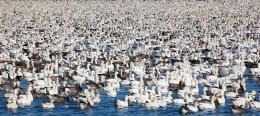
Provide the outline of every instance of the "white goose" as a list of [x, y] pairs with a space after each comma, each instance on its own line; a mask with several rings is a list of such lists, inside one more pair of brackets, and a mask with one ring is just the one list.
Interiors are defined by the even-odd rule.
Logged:
[[185, 104], [185, 102], [186, 104], [185, 99], [179, 98], [175, 99], [173, 99], [173, 103], [180, 106]]
[[215, 95], [213, 95], [210, 102], [203, 102], [199, 103], [198, 107], [200, 111], [201, 110], [212, 110], [216, 108], [215, 103], [216, 98]]
[[233, 106], [245, 108], [246, 107], [246, 103], [252, 100], [253, 100], [249, 95], [248, 91], [247, 93], [246, 91], [245, 96], [234, 98], [233, 98], [232, 102]]
[[30, 81], [34, 80], [35, 70], [35, 68], [33, 68], [32, 71], [32, 73], [24, 71], [21, 73], [23, 73], [23, 77], [28, 81]]
[[97, 94], [96, 95], [93, 100], [94, 103], [100, 103], [101, 101], [100, 94], [99, 93]]
[[10, 109], [17, 109], [18, 107], [16, 102], [16, 98], [12, 98], [12, 102], [8, 102], [6, 105], [7, 108]]
[[110, 91], [107, 91], [107, 95], [111, 97], [116, 97], [117, 95], [117, 93], [115, 89], [114, 89]]
[[250, 100], [249, 105], [251, 109], [256, 109], [260, 110], [260, 102], [258, 101], [251, 101]]
[[17, 100], [17, 104], [23, 106], [30, 106], [32, 104], [33, 98], [33, 97], [31, 93], [32, 88], [30, 85], [27, 90], [26, 95], [19, 95], [18, 99]]
[[128, 106], [128, 95], [126, 95], [124, 101], [117, 99], [116, 102], [116, 107], [119, 108], [127, 108]]
[[145, 104], [146, 109], [147, 108], [154, 109], [158, 109], [160, 106], [158, 101], [157, 98], [153, 98], [151, 101], [147, 101]]
[[51, 109], [55, 108], [54, 101], [50, 95], [49, 99], [50, 97], [50, 102], [48, 103], [42, 103], [41, 106], [43, 109]]
[[7, 98], [12, 98], [16, 97], [19, 91], [19, 88], [17, 88], [12, 91], [14, 92], [9, 92], [4, 94], [4, 97]]
[[172, 91], [169, 91], [166, 97], [166, 101], [169, 105], [170, 104], [173, 102]]
[[141, 89], [138, 95], [136, 95], [135, 100], [136, 98], [136, 103], [140, 104], [144, 104], [148, 99], [149, 97], [149, 93], [146, 91], [141, 92]]
[[160, 97], [159, 104], [160, 107], [167, 107], [167, 103], [166, 98], [167, 97], [164, 96]]
[[198, 103], [196, 102], [193, 104], [185, 104], [185, 105], [181, 107], [180, 112], [183, 112], [181, 113], [186, 114], [192, 112], [198, 112], [199, 108], [198, 110]]
[[217, 97], [217, 101], [220, 105], [224, 105], [225, 103], [225, 95], [223, 94], [225, 94], [223, 90], [222, 90], [220, 94], [221, 95]]

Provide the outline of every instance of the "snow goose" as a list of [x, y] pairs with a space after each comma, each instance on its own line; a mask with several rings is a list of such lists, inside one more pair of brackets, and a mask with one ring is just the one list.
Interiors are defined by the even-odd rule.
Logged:
[[167, 104], [171, 104], [173, 101], [172, 102], [173, 98], [172, 95], [172, 91], [168, 91], [166, 98], [166, 100]]
[[238, 94], [238, 92], [240, 85], [239, 86], [236, 82], [234, 86], [235, 86], [235, 92], [233, 91], [229, 91], [225, 93], [225, 96], [228, 98], [233, 98], [237, 96]]
[[251, 109], [255, 109], [259, 110], [260, 108], [260, 102], [258, 101], [251, 101], [250, 100], [249, 105]]
[[248, 92], [247, 93], [246, 91], [245, 96], [237, 97], [232, 99], [232, 104], [234, 107], [234, 108], [238, 107], [243, 108], [245, 108], [248, 101], [249, 102], [251, 100], [252, 100], [252, 97], [251, 99], [249, 95]]
[[145, 104], [145, 107], [151, 109], [158, 109], [160, 106], [158, 101], [157, 98], [153, 98], [151, 101], [147, 101]]
[[173, 84], [178, 85], [180, 83], [180, 79], [179, 74], [174, 74], [174, 72], [169, 73], [171, 74], [170, 78], [169, 79], [169, 84]]
[[245, 112], [245, 108], [242, 106], [232, 106], [232, 110], [231, 108], [232, 113], [239, 114], [244, 113]]
[[139, 90], [140, 91], [138, 95], [137, 97], [136, 95], [136, 103], [140, 104], [144, 104], [149, 98], [149, 93], [147, 91], [143, 91]]
[[222, 91], [218, 94], [216, 95], [218, 95], [217, 98], [217, 103], [221, 105], [224, 105], [225, 103], [225, 95], [223, 94], [225, 94], [223, 90], [220, 90]]
[[118, 71], [115, 71], [114, 73], [114, 77], [112, 78], [106, 79], [106, 82], [109, 83], [117, 83], [118, 81]]
[[4, 97], [7, 98], [11, 98], [16, 97], [19, 92], [20, 89], [19, 88], [15, 88], [12, 92], [8, 92], [4, 94]]
[[41, 106], [43, 109], [51, 109], [55, 108], [54, 101], [51, 96], [49, 96], [50, 100], [50, 102], [48, 103], [42, 103]]
[[211, 98], [211, 101], [209, 102], [203, 102], [199, 103], [198, 107], [200, 111], [201, 110], [214, 110], [216, 108], [215, 103], [216, 98], [214, 94]]
[[165, 96], [161, 96], [163, 97], [160, 97], [159, 102], [159, 106], [162, 107], [166, 107], [167, 105], [166, 97]]
[[117, 95], [117, 93], [115, 89], [113, 87], [113, 90], [107, 91], [107, 95], [111, 97], [116, 97]]
[[52, 86], [53, 87], [48, 87], [47, 89], [47, 93], [50, 95], [57, 95], [58, 93], [58, 86], [55, 82], [51, 82], [53, 83]]
[[30, 81], [34, 80], [35, 71], [35, 67], [34, 69], [33, 67], [32, 72], [33, 73], [24, 71], [21, 73], [23, 73], [23, 77], [28, 81]]
[[173, 99], [173, 103], [180, 106], [185, 104], [185, 102], [186, 104], [185, 99], [179, 98], [175, 98], [177, 99]]
[[6, 108], [11, 109], [17, 109], [18, 107], [16, 102], [16, 98], [12, 98], [12, 102], [8, 102], [6, 105]]
[[93, 100], [94, 103], [100, 103], [101, 101], [100, 95], [101, 94], [97, 93]]
[[191, 88], [191, 94], [194, 95], [199, 93], [198, 81], [195, 79], [194, 83], [195, 81], [195, 86]]
[[191, 113], [198, 112], [198, 103], [196, 102], [193, 104], [186, 104], [181, 107], [180, 112], [182, 112], [184, 114]]
[[122, 101], [118, 99], [116, 101], [116, 107], [119, 108], [127, 108], [128, 106], [128, 95], [126, 95], [124, 101]]
[[32, 88], [30, 85], [27, 90], [26, 95], [19, 95], [18, 99], [17, 100], [17, 104], [23, 106], [30, 106], [32, 104], [33, 98], [33, 97], [31, 93]]

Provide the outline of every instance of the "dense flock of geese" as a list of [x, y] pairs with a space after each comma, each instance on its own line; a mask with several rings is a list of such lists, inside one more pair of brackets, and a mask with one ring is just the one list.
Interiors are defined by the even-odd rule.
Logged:
[[237, 113], [243, 112], [248, 108], [260, 110], [260, 102], [256, 100], [259, 91], [247, 91], [246, 85], [249, 78], [258, 81], [260, 74], [259, 40], [260, 32], [259, 2], [253, 0], [223, 1], [171, 1], [158, 2], [136, 1], [132, 3], [116, 1], [91, 1], [85, 2], [75, 1], [71, 2], [59, 1], [1, 1], [0, 6], [4, 6], [0, 12], [0, 86], [6, 100], [6, 108], [11, 109], [16, 109], [23, 106], [30, 106], [35, 99], [42, 98], [48, 98], [50, 102], [42, 103], [41, 107], [45, 109], [54, 109], [56, 103], [63, 103], [76, 102], [81, 109], [96, 108], [102, 100], [99, 92], [105, 92], [107, 96], [116, 97], [121, 86], [129, 86], [128, 94], [122, 99], [115, 99], [115, 108], [126, 108], [130, 105], [140, 104], [149, 109], [157, 109], [172, 104], [181, 105], [180, 112], [185, 113], [207, 110], [213, 110], [219, 105], [224, 105], [226, 99], [232, 99], [232, 112]]

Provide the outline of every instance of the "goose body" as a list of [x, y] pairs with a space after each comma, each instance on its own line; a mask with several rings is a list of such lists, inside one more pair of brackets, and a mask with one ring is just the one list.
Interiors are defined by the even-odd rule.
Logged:
[[116, 101], [116, 107], [119, 108], [127, 108], [128, 106], [128, 96], [125, 96], [125, 100], [123, 101], [122, 101], [118, 99]]
[[17, 104], [23, 106], [30, 106], [32, 104], [33, 98], [33, 97], [30, 91], [31, 91], [32, 87], [30, 85], [28, 89], [27, 88], [27, 92], [24, 96], [23, 93], [21, 96], [20, 94], [17, 100]]
[[18, 108], [18, 104], [17, 106], [16, 102], [11, 102], [13, 103], [8, 103], [6, 104], [6, 108], [11, 109], [17, 109]]
[[184, 105], [186, 103], [184, 99], [173, 99], [173, 103], [179, 105]]
[[198, 104], [196, 103], [194, 104], [186, 104], [181, 107], [180, 112], [184, 113], [184, 114], [198, 112], [199, 111], [198, 106]]
[[214, 101], [215, 103], [215, 96], [212, 97], [210, 102], [205, 102], [199, 103], [198, 108], [201, 110], [214, 110], [216, 107]]
[[51, 109], [55, 108], [55, 106], [53, 102], [49, 102], [51, 103], [42, 103], [41, 106], [43, 109]]
[[17, 101], [17, 104], [23, 106], [29, 106], [33, 103], [29, 100], [27, 99], [29, 98], [23, 97], [21, 99], [20, 97]]
[[111, 97], [116, 97], [117, 95], [117, 94], [116, 90], [111, 90], [113, 91], [109, 91], [108, 90], [107, 95]]
[[145, 102], [145, 107], [151, 109], [156, 109], [160, 108], [160, 106], [158, 102], [156, 101], [151, 101], [146, 103]]
[[256, 101], [250, 101], [249, 104], [250, 108], [260, 110], [260, 102]]

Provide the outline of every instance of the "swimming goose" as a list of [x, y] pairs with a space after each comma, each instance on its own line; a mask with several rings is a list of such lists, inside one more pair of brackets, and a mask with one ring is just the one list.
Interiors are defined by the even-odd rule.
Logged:
[[173, 99], [173, 103], [180, 106], [186, 104], [185, 99], [179, 98], [175, 98], [177, 99]]
[[54, 101], [51, 96], [49, 96], [50, 100], [50, 102], [48, 103], [42, 103], [41, 106], [43, 109], [51, 109], [55, 108]]
[[159, 98], [159, 106], [162, 107], [167, 107], [167, 103], [166, 98], [167, 97], [163, 96]]
[[258, 101], [251, 101], [250, 100], [249, 105], [251, 109], [255, 109], [259, 110], [260, 108], [260, 102]]
[[96, 95], [93, 100], [94, 103], [100, 103], [101, 101], [100, 94], [99, 93], [97, 94]]
[[50, 95], [57, 95], [58, 93], [58, 85], [54, 84], [53, 87], [48, 87], [47, 89], [47, 93]]
[[136, 100], [137, 105], [138, 104], [142, 104], [146, 103], [146, 102], [149, 98], [150, 93], [146, 91], [139, 90], [139, 92], [136, 96], [135, 98]]
[[158, 109], [160, 106], [158, 101], [157, 98], [153, 98], [151, 101], [147, 101], [145, 104], [145, 107], [151, 109]]
[[245, 108], [246, 107], [246, 103], [252, 99], [250, 97], [247, 91], [245, 94], [245, 96], [237, 97], [232, 99], [232, 104], [234, 107], [238, 107]]
[[237, 83], [233, 83], [235, 84], [233, 85], [235, 89], [235, 91], [229, 91], [225, 93], [225, 96], [228, 98], [233, 98], [237, 96], [238, 95], [239, 95], [238, 91], [240, 87], [241, 86]]
[[19, 88], [15, 88], [12, 92], [5, 93], [4, 96], [6, 98], [11, 98], [16, 97], [19, 92], [20, 89]]
[[232, 106], [232, 110], [231, 108], [232, 113], [239, 114], [244, 113], [246, 109], [245, 108], [244, 106]]
[[24, 71], [21, 73], [23, 73], [23, 77], [28, 81], [30, 81], [34, 80], [35, 70], [35, 68], [33, 68], [32, 71], [32, 73]]
[[32, 88], [33, 87], [29, 86], [25, 95], [19, 95], [18, 99], [17, 100], [17, 104], [23, 106], [30, 106], [32, 104], [33, 98], [32, 94], [31, 93]]
[[17, 109], [18, 107], [16, 102], [16, 98], [12, 98], [12, 101], [7, 103], [6, 106], [8, 109]]
[[111, 97], [116, 97], [117, 95], [117, 93], [115, 89], [113, 87], [113, 90], [107, 91], [107, 95]]
[[180, 113], [181, 112], [184, 114], [198, 112], [199, 108], [198, 110], [198, 103], [196, 102], [193, 104], [187, 104], [183, 105], [180, 109]]
[[214, 110], [216, 108], [215, 103], [216, 98], [214, 94], [211, 98], [211, 101], [209, 102], [203, 102], [199, 103], [198, 107], [200, 111], [201, 110]]
[[119, 108], [127, 108], [128, 106], [128, 95], [126, 95], [124, 101], [122, 101], [118, 99], [116, 101], [116, 107]]
[[167, 104], [171, 104], [173, 102], [172, 91], [168, 91], [166, 98], [166, 100]]
[[225, 103], [225, 95], [223, 94], [225, 94], [223, 90], [220, 90], [222, 91], [218, 94], [217, 95], [217, 103], [221, 105], [224, 105]]

